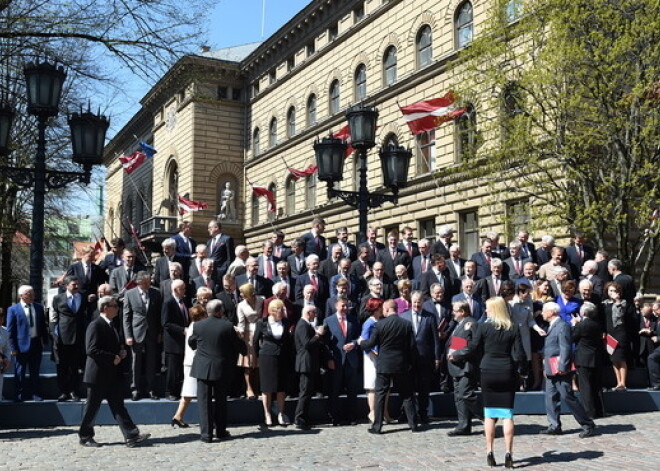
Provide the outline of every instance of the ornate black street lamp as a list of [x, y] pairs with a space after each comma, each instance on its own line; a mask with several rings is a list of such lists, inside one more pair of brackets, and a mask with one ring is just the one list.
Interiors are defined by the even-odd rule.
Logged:
[[[4, 167], [0, 168], [13, 183], [25, 188], [32, 188], [34, 193], [32, 217], [30, 260], [30, 283], [34, 289], [36, 300], [41, 302], [43, 289], [43, 270], [44, 204], [46, 190], [61, 188], [76, 180], [87, 185], [90, 181], [92, 166], [102, 164], [102, 151], [109, 122], [105, 116], [95, 115], [90, 111], [71, 114], [69, 121], [72, 137], [73, 153], [72, 160], [83, 166], [84, 172], [55, 171], [46, 169], [46, 144], [45, 135], [48, 119], [58, 115], [61, 94], [66, 74], [63, 67], [46, 61], [39, 63], [38, 61], [26, 64], [24, 71], [26, 82], [28, 113], [37, 117], [38, 125], [38, 137], [34, 168]], [[13, 113], [9, 107], [2, 105], [0, 109], [0, 153], [6, 156], [9, 152], [9, 134]]]
[[357, 149], [359, 161], [359, 169], [360, 175], [358, 192], [333, 189], [333, 183], [343, 180], [343, 170], [346, 153], [347, 145], [343, 140], [330, 137], [315, 141], [314, 147], [318, 169], [318, 179], [327, 183], [328, 198], [338, 197], [349, 205], [358, 209], [359, 219], [359, 227], [358, 242], [362, 244], [366, 239], [368, 209], [379, 207], [386, 202], [398, 203], [398, 190], [407, 185], [407, 174], [412, 152], [400, 146], [389, 144], [382, 148], [379, 153], [381, 162], [384, 186], [391, 189], [393, 195], [388, 195], [380, 193], [369, 193], [367, 186], [367, 151], [375, 146], [376, 125], [378, 113], [373, 107], [358, 105], [346, 111], [351, 137], [351, 146]]

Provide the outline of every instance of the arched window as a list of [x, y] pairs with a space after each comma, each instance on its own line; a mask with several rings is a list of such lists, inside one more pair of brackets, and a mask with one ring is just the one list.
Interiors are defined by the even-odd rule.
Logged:
[[397, 49], [393, 46], [391, 46], [386, 49], [383, 60], [384, 68], [384, 82], [385, 86], [389, 86], [396, 82], [397, 78]]
[[295, 136], [296, 132], [296, 112], [295, 107], [291, 106], [287, 113], [287, 137], [291, 137]]
[[367, 95], [367, 78], [366, 67], [364, 64], [360, 64], [355, 71], [355, 75], [354, 79], [355, 83], [355, 99], [357, 102], [361, 101], [365, 99]]
[[[277, 206], [277, 192], [276, 184], [272, 183], [268, 186], [268, 190], [273, 193], [273, 198]], [[277, 213], [277, 209], [278, 209], [276, 205], [275, 210], [276, 211], [267, 211], [267, 215], [268, 221], [272, 222], [276, 219]]]
[[329, 106], [330, 114], [335, 114], [339, 112], [340, 108], [340, 84], [338, 80], [334, 80], [330, 85], [329, 94]]
[[317, 123], [317, 102], [315, 94], [311, 94], [307, 101], [307, 126], [311, 126]]
[[178, 166], [176, 161], [172, 160], [169, 165], [168, 170], [166, 174], [167, 175], [168, 189], [168, 197], [169, 201], [168, 210], [168, 216], [176, 216], [178, 207]]
[[456, 48], [460, 49], [465, 47], [471, 43], [473, 38], [473, 10], [471, 2], [467, 1], [459, 6], [456, 12], [455, 19], [455, 40]]
[[306, 209], [313, 209], [316, 205], [316, 182], [317, 178], [316, 173], [306, 178], [306, 193], [305, 197], [306, 205]]
[[460, 116], [455, 120], [456, 138], [456, 156], [455, 161], [460, 162], [471, 157], [476, 153], [477, 143], [477, 120], [476, 111], [471, 103], [465, 104], [466, 112]]
[[259, 199], [257, 195], [253, 193], [251, 198], [251, 222], [253, 226], [255, 226], [259, 224], [259, 216], [260, 203]]
[[275, 147], [277, 144], [277, 120], [276, 118], [272, 118], [272, 119], [269, 126], [269, 147]]
[[503, 143], [507, 141], [514, 128], [520, 121], [516, 118], [524, 115], [522, 91], [518, 83], [514, 81], [510, 81], [505, 86], [501, 95], [501, 117], [500, 121], [501, 133], [501, 139]]
[[260, 130], [258, 127], [254, 129], [253, 136], [252, 144], [253, 156], [255, 156], [259, 155], [260, 151]]
[[417, 64], [418, 68], [424, 67], [430, 64], [432, 60], [432, 31], [430, 25], [424, 25], [418, 33], [416, 40]]
[[290, 177], [286, 181], [286, 187], [285, 206], [286, 214], [290, 216], [295, 213], [295, 200], [296, 182], [294, 178]]

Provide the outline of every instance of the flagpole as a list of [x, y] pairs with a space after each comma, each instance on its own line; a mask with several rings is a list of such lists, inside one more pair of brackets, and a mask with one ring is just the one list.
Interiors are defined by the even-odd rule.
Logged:
[[[152, 211], [150, 207], [139, 190], [130, 173], [126, 172], [125, 168], [124, 170], [129, 181], [130, 181], [141, 200], [144, 204], [150, 215], [152, 214]], [[116, 154], [117, 158], [121, 154]]]

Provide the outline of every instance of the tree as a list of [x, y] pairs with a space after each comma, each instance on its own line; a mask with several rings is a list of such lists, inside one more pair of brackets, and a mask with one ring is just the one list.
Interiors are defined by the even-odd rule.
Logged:
[[610, 250], [628, 269], [638, 271], [640, 292], [645, 292], [650, 275], [658, 273], [658, 264], [654, 263], [660, 246], [660, 223], [657, 210], [660, 201], [660, 3], [643, 0], [496, 0], [488, 19], [471, 45], [460, 52], [454, 66], [464, 74], [455, 87], [464, 99], [478, 97], [478, 105], [487, 119], [479, 121], [485, 145], [467, 164], [477, 173], [502, 176], [493, 183], [493, 192], [503, 191], [531, 198], [535, 219], [587, 232], [600, 247]]

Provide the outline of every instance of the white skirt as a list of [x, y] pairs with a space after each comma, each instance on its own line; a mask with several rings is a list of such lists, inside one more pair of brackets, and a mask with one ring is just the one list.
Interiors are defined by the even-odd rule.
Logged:
[[376, 374], [376, 362], [377, 356], [372, 352], [364, 355], [363, 370], [363, 385], [364, 389], [369, 390], [375, 390]]
[[181, 397], [193, 397], [193, 398], [197, 396], [197, 379], [190, 376], [191, 366], [184, 365], [184, 378], [181, 393]]

